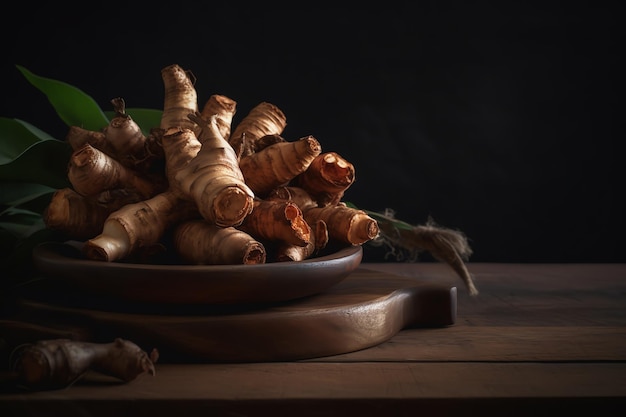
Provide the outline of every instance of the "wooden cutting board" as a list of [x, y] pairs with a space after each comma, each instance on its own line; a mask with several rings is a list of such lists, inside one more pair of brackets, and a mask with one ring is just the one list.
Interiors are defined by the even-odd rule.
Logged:
[[15, 321], [31, 323], [56, 331], [71, 331], [78, 339], [99, 342], [109, 342], [118, 336], [133, 341], [147, 351], [156, 348], [160, 354], [160, 362], [258, 362], [297, 360], [346, 353], [374, 346], [388, 340], [402, 329], [409, 327], [439, 327], [453, 325], [456, 319], [456, 287], [430, 283], [421, 283], [416, 280], [365, 269], [360, 267], [344, 280], [323, 293], [287, 302], [269, 304], [220, 307], [200, 306], [173, 306], [128, 304], [119, 300], [94, 299], [86, 295], [79, 297], [58, 296], [49, 292], [43, 295], [20, 298], [16, 307]]

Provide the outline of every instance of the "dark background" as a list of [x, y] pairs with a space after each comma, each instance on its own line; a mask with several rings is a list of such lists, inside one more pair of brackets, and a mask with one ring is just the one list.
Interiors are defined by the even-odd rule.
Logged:
[[[258, 5], [249, 8], [190, 2], [138, 8], [117, 4], [63, 9], [59, 2], [41, 6], [15, 4], [14, 12], [2, 14], [3, 56], [0, 84], [0, 116], [21, 118], [62, 139], [67, 131], [41, 93], [27, 83], [14, 66], [20, 64], [36, 74], [68, 82], [89, 94], [107, 111], [111, 98], [122, 96], [129, 107], [160, 108], [163, 98], [160, 69], [175, 62], [195, 74], [200, 106], [212, 93], [224, 94], [237, 101], [235, 122], [261, 101], [273, 102], [285, 112], [288, 124], [283, 136], [292, 140], [312, 133], [322, 144], [324, 151], [337, 151], [356, 166], [356, 181], [344, 199], [371, 210], [394, 209], [398, 218], [414, 224], [424, 223], [430, 215], [439, 224], [465, 232], [474, 250], [471, 262], [626, 262], [622, 149], [623, 130], [618, 144], [618, 83], [618, 11], [615, 4], [598, 2], [496, 2], [492, 4], [418, 1], [399, 6], [384, 2], [367, 9]], [[367, 246], [365, 261], [383, 260], [383, 251]]]

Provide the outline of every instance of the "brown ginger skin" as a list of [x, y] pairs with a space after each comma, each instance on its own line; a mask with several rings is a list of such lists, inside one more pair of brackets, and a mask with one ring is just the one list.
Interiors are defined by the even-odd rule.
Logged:
[[[231, 132], [233, 118], [236, 112], [236, 101], [224, 95], [214, 94], [209, 97], [202, 110], [200, 116], [205, 122], [210, 120], [212, 116], [216, 116], [216, 122], [221, 135], [225, 140], [229, 140]], [[203, 142], [205, 138], [203, 131], [198, 136], [200, 141]], [[198, 123], [202, 129], [205, 127], [202, 124]]]
[[197, 216], [196, 208], [190, 201], [182, 200], [178, 194], [168, 190], [149, 199], [133, 204], [129, 204], [110, 214], [104, 224], [101, 234], [87, 241], [82, 249], [87, 259], [110, 262], [126, 258], [143, 248], [157, 244], [163, 236], [165, 231], [181, 221]]
[[160, 150], [159, 137], [155, 130], [151, 131], [149, 136], [145, 136], [140, 127], [126, 111], [125, 102], [120, 96], [111, 100], [115, 113], [109, 124], [100, 131], [91, 131], [78, 126], [71, 126], [65, 138], [75, 152], [86, 144], [89, 144], [127, 167], [140, 171], [147, 171], [155, 162], [163, 157], [162, 150]]
[[129, 190], [121, 189], [107, 190], [95, 196], [87, 197], [79, 194], [71, 188], [63, 188], [54, 192], [50, 202], [43, 213], [43, 219], [46, 226], [51, 229], [63, 232], [68, 238], [82, 241], [92, 238], [100, 233], [108, 216], [113, 212], [128, 204], [140, 201], [141, 197]]
[[255, 145], [254, 152], [258, 152], [263, 149], [271, 145], [278, 143], [286, 142], [286, 139], [280, 135], [276, 134], [269, 134], [263, 136], [259, 138], [255, 141]]
[[266, 198], [270, 200], [275, 199], [293, 201], [303, 212], [312, 207], [318, 207], [317, 203], [305, 189], [291, 185], [278, 187], [271, 191]]
[[247, 184], [257, 196], [263, 198], [277, 187], [285, 185], [294, 178], [306, 171], [309, 166], [321, 152], [321, 146], [318, 140], [312, 136], [307, 136], [295, 141], [287, 141], [275, 143], [266, 147], [261, 150], [240, 159], [239, 166]]
[[220, 227], [209, 223], [203, 219], [193, 219], [179, 224], [174, 228], [173, 236], [174, 248], [183, 260], [191, 264], [212, 265], [244, 264], [245, 265], [265, 263], [267, 255], [264, 245], [248, 234], [243, 231], [233, 227]]
[[32, 389], [57, 389], [66, 387], [79, 379], [87, 372], [92, 370], [115, 377], [125, 382], [131, 381], [145, 373], [155, 375], [155, 364], [158, 359], [158, 353], [155, 348], [149, 355], [133, 342], [117, 337], [112, 343], [97, 343], [76, 341], [68, 339], [57, 339], [43, 340], [18, 347], [15, 356], [13, 367], [21, 384]]
[[189, 119], [188, 115], [198, 112], [197, 92], [190, 74], [177, 64], [173, 64], [166, 67], [161, 70], [162, 79], [164, 87], [164, 104], [160, 127], [164, 132], [171, 128], [191, 129], [195, 134], [199, 134], [200, 130], [196, 123]]
[[267, 135], [281, 135], [286, 127], [286, 118], [282, 110], [272, 103], [262, 102], [253, 108], [235, 127], [231, 134], [229, 141], [239, 159], [257, 151], [256, 142], [261, 138]]
[[282, 243], [278, 246], [277, 251], [276, 260], [279, 262], [292, 261], [296, 262], [305, 260], [313, 256], [325, 247], [329, 240], [328, 228], [326, 224], [323, 220], [319, 220], [314, 224], [310, 225], [312, 230], [310, 240], [308, 244], [304, 246]]
[[123, 99], [119, 97], [111, 100], [115, 111], [115, 116], [103, 130], [103, 132], [107, 140], [111, 145], [115, 152], [116, 159], [124, 165], [134, 167], [137, 161], [142, 161], [147, 157], [146, 152], [146, 143], [147, 139], [139, 126], [125, 111], [125, 103]]
[[[87, 144], [88, 144], [116, 160], [120, 163], [139, 172], [157, 171], [159, 166], [159, 162], [163, 160], [163, 151], [161, 143], [162, 131], [157, 128], [152, 129], [149, 135], [144, 137], [141, 149], [126, 150], [123, 146], [119, 149], [115, 148], [112, 140], [104, 132], [108, 130], [109, 133], [116, 130], [115, 135], [119, 137], [115, 140], [119, 142], [124, 142], [124, 133], [131, 135], [137, 134], [133, 127], [126, 129], [112, 129], [121, 120], [125, 123], [130, 124], [124, 117], [123, 119], [113, 119], [108, 127], [101, 131], [96, 131], [88, 130], [78, 126], [71, 126], [69, 129], [65, 139], [75, 152]], [[133, 122], [134, 126], [137, 124]], [[144, 134], [140, 132], [141, 136]]]
[[202, 146], [196, 135], [191, 131], [178, 128], [171, 128], [164, 132], [162, 140], [163, 148], [165, 156], [165, 173], [171, 190], [179, 193], [186, 198], [192, 198], [180, 186], [176, 178], [180, 171], [184, 168], [196, 157]]
[[[254, 192], [246, 184], [235, 154], [231, 146], [220, 134], [215, 115], [208, 126], [211, 132], [194, 157], [187, 162], [183, 167], [169, 173], [170, 185], [195, 202], [202, 217], [211, 223], [223, 227], [238, 226], [253, 209]], [[167, 135], [163, 138], [164, 143], [171, 140], [183, 143], [189, 143], [194, 144], [199, 142], [193, 132], [187, 129], [183, 129]], [[171, 170], [175, 170], [174, 164], [167, 163]]]
[[108, 155], [89, 144], [85, 145], [72, 153], [69, 163], [68, 172], [68, 177], [74, 189], [80, 194], [86, 196], [93, 196], [107, 190], [123, 188], [136, 191], [142, 198], [147, 198], [165, 189], [164, 177], [160, 182], [143, 176], [138, 172], [127, 167]]
[[343, 197], [345, 192], [355, 181], [355, 166], [336, 152], [326, 152], [321, 154], [313, 160], [307, 170], [301, 174], [294, 180], [293, 184], [307, 190], [319, 206], [334, 205], [340, 202]]
[[347, 206], [343, 202], [333, 206], [316, 207], [307, 209], [303, 214], [306, 221], [311, 225], [321, 219], [327, 224], [330, 238], [337, 241], [353, 245], [360, 245], [376, 238], [379, 232], [379, 228], [377, 222], [364, 211]]
[[65, 138], [66, 141], [71, 147], [75, 151], [81, 148], [85, 145], [88, 144], [96, 148], [110, 156], [115, 156], [115, 151], [111, 143], [107, 139], [105, 135], [102, 131], [92, 131], [79, 126], [70, 126], [67, 134]]
[[311, 229], [308, 223], [304, 220], [302, 212], [297, 205], [290, 201], [254, 199], [254, 208], [239, 227], [243, 231], [260, 240], [280, 242], [298, 246], [306, 246], [311, 241]]

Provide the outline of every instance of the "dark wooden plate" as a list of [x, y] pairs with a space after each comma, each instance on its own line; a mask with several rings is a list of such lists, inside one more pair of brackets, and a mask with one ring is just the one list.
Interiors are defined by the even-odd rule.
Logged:
[[66, 284], [77, 290], [109, 298], [155, 304], [210, 304], [221, 305], [254, 304], [291, 300], [319, 293], [343, 280], [361, 264], [363, 251], [361, 246], [343, 247], [332, 253], [298, 262], [278, 262], [255, 265], [205, 265], [143, 264], [93, 261], [85, 259], [77, 248], [68, 244], [52, 242], [39, 245], [33, 250], [33, 259], [36, 268], [43, 276], [61, 284]]

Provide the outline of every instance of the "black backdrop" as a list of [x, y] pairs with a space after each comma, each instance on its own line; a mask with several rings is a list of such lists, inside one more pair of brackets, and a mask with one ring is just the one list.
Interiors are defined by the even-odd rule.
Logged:
[[[160, 69], [175, 62], [194, 73], [201, 104], [213, 93], [225, 94], [237, 101], [236, 121], [262, 100], [274, 103], [285, 112], [288, 124], [283, 136], [292, 140], [312, 133], [325, 149], [337, 151], [356, 165], [356, 181], [344, 198], [368, 210], [394, 209], [397, 217], [413, 224], [424, 223], [430, 215], [439, 224], [466, 232], [474, 249], [473, 262], [625, 262], [623, 168], [617, 134], [618, 77], [617, 8], [605, 3], [495, 2], [491, 5], [457, 2], [416, 2], [401, 6], [383, 2], [369, 9], [259, 6], [244, 7], [186, 3], [135, 7], [103, 3], [100, 7], [62, 9], [59, 3], [33, 7], [17, 4], [13, 13], [2, 13], [3, 56], [0, 84], [0, 116], [21, 118], [62, 139], [66, 131], [42, 94], [29, 85], [14, 66], [19, 64], [39, 75], [69, 82], [91, 95], [107, 111], [110, 99], [121, 95], [129, 107], [160, 107], [163, 95]], [[367, 246], [365, 260], [382, 260], [384, 252]]]

